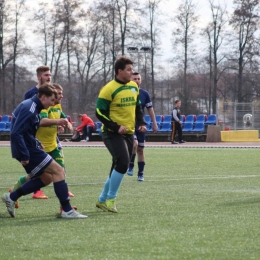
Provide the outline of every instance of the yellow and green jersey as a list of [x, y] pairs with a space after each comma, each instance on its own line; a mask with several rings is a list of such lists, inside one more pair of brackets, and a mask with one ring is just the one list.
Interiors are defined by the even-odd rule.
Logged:
[[[54, 150], [57, 146], [57, 125], [51, 125], [53, 126], [45, 127], [41, 127], [37, 130], [36, 137], [44, 146], [44, 151], [46, 152], [50, 152]], [[41, 110], [40, 115], [41, 120], [42, 118], [55, 119], [66, 118], [65, 114], [62, 111], [62, 109], [61, 104], [57, 104], [57, 105], [49, 107], [50, 108]]]
[[136, 116], [136, 107], [141, 105], [139, 98], [139, 90], [137, 85], [135, 82], [131, 81], [127, 83], [123, 83], [116, 79], [114, 79], [102, 88], [99, 94], [96, 105], [96, 114], [99, 120], [103, 123], [102, 132], [111, 131], [117, 132], [120, 126], [125, 126], [127, 129], [127, 134], [133, 134], [135, 130]]

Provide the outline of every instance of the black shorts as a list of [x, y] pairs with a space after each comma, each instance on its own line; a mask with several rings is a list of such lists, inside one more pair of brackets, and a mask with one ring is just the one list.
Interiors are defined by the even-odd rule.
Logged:
[[112, 132], [105, 132], [102, 134], [102, 138], [105, 145], [109, 151], [112, 157], [112, 165], [110, 173], [111, 173], [113, 169], [123, 174], [126, 173], [132, 155], [133, 147], [133, 142], [134, 138], [133, 135], [125, 134], [124, 135]]

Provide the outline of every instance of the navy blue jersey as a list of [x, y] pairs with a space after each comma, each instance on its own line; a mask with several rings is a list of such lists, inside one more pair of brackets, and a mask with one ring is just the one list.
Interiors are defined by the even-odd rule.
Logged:
[[34, 149], [39, 147], [39, 141], [35, 138], [36, 132], [39, 127], [40, 119], [39, 115], [40, 111], [44, 108], [41, 102], [37, 96], [33, 96], [32, 98], [25, 100], [19, 104], [12, 114], [11, 128], [10, 131], [11, 143], [11, 147], [12, 157], [20, 161], [26, 161], [30, 159], [29, 150], [27, 149]]
[[35, 87], [32, 88], [27, 91], [24, 96], [24, 100], [31, 98], [35, 95], [38, 94], [39, 89], [35, 86]]
[[148, 110], [148, 108], [152, 108], [152, 102], [149, 94], [148, 91], [145, 90], [141, 88], [139, 90], [139, 96], [141, 103], [141, 105], [144, 113], [144, 111], [145, 106]]

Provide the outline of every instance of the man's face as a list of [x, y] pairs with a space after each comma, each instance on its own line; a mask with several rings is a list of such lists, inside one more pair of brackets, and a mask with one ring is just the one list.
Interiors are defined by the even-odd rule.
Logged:
[[63, 90], [59, 89], [56, 89], [57, 93], [57, 99], [55, 99], [55, 104], [60, 104], [63, 97]]
[[181, 106], [181, 102], [177, 102], [179, 103], [176, 103], [176, 107], [180, 108]]
[[118, 72], [117, 78], [122, 81], [126, 83], [128, 83], [131, 79], [131, 77], [133, 73], [133, 66], [129, 64], [127, 64], [124, 70], [119, 69]]
[[51, 106], [54, 106], [56, 98], [54, 93], [52, 96], [48, 97], [44, 95], [42, 95], [41, 99], [40, 97], [41, 102], [45, 109], [47, 109]]
[[135, 84], [136, 82], [139, 88], [141, 84], [141, 75], [132, 75], [131, 80], [135, 82]]
[[39, 80], [41, 85], [46, 82], [50, 83], [51, 81], [51, 72], [49, 71], [45, 71], [47, 72], [43, 72], [41, 75], [41, 76], [38, 77], [38, 81]]

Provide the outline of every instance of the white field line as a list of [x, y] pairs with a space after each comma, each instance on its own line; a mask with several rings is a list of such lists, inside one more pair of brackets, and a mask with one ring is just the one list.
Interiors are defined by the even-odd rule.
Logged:
[[[259, 175], [242, 175], [220, 176], [216, 176], [202, 177], [182, 178], [169, 178], [163, 179], [161, 178], [157, 180], [153, 179], [148, 179], [151, 178], [145, 179], [145, 182], [152, 182], [179, 181], [185, 181], [200, 180], [227, 179], [234, 179], [251, 178], [255, 178], [260, 177], [260, 173]], [[69, 183], [69, 186], [75, 186], [94, 185], [100, 185], [105, 183], [103, 182], [88, 182], [84, 183], [80, 182], [82, 183]], [[137, 180], [134, 176], [134, 179], [131, 180], [131, 177], [127, 177], [125, 178], [129, 178], [128, 180], [124, 179], [123, 183], [137, 182]], [[4, 186], [0, 186], [1, 189], [8, 189], [9, 187]], [[47, 186], [49, 186], [49, 187], [53, 186], [52, 184]], [[75, 176], [73, 176], [73, 179], [75, 179]], [[68, 177], [67, 180], [69, 179]]]

